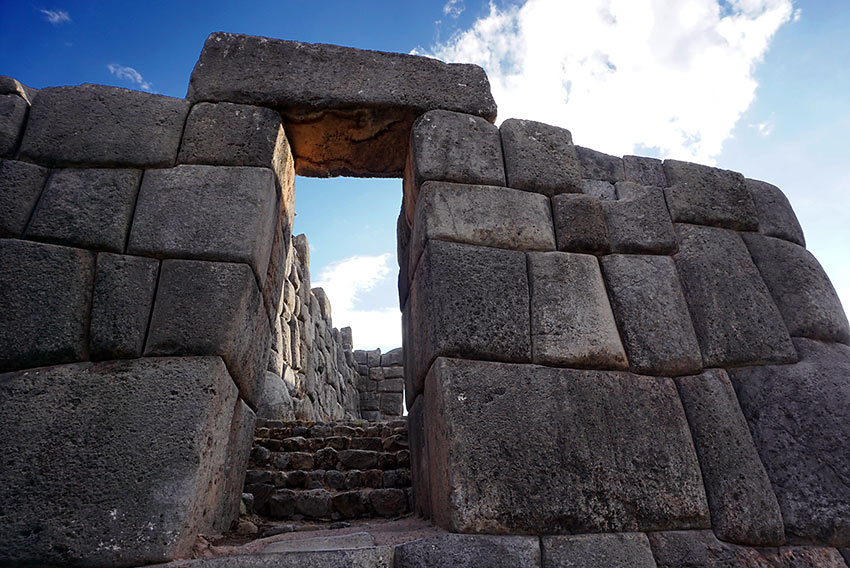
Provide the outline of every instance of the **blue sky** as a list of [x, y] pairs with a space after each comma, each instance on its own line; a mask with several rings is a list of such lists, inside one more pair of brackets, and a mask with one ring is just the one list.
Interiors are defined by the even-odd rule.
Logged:
[[[517, 116], [569, 127], [577, 144], [616, 154], [634, 153], [710, 163], [776, 184], [789, 196], [806, 234], [808, 245], [824, 266], [846, 306], [850, 305], [850, 92], [850, 3], [845, 0], [504, 0], [393, 1], [93, 2], [6, 0], [0, 4], [0, 72], [37, 88], [88, 82], [114, 85], [182, 97], [206, 36], [216, 30], [390, 51], [419, 53], [483, 65], [490, 76], [501, 119]], [[390, 348], [400, 344], [395, 277], [395, 223], [401, 199], [400, 180], [313, 180], [299, 177], [296, 183], [296, 232], [305, 232], [311, 242], [313, 282], [323, 284], [330, 293], [336, 326], [353, 325], [356, 348]]]

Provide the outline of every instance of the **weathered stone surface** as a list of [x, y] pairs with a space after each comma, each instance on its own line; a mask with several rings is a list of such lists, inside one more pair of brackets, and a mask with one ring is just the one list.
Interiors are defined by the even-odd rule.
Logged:
[[766, 472], [754, 445], [745, 419], [739, 407], [737, 398], [727, 375], [722, 369], [710, 369], [699, 375], [677, 378], [676, 382], [690, 426], [705, 485], [714, 533], [724, 541], [756, 546], [774, 546], [783, 544], [785, 540], [781, 513]]
[[628, 155], [623, 157], [624, 171], [624, 177], [625, 181], [632, 182], [641, 185], [663, 188], [667, 186], [666, 178], [661, 160], [652, 158]]
[[802, 229], [792, 208], [787, 198], [779, 188], [768, 183], [750, 179], [746, 179], [745, 184], [753, 200], [759, 219], [759, 232], [768, 236], [780, 238], [805, 246], [805, 240]]
[[23, 130], [29, 108], [29, 105], [25, 99], [19, 96], [12, 94], [0, 94], [0, 156], [7, 157], [11, 157], [15, 152], [18, 146]]
[[379, 409], [384, 415], [393, 416], [401, 416], [403, 411], [404, 397], [401, 392], [396, 393], [384, 392], [379, 395]]
[[13, 370], [82, 360], [87, 357], [87, 332], [94, 274], [94, 254], [84, 250], [10, 239], [0, 239], [0, 303], [3, 307], [3, 323], [0, 327], [0, 371]]
[[633, 372], [654, 375], [672, 376], [698, 373], [702, 367], [702, 360], [697, 340], [673, 260], [667, 256], [627, 255], [614, 254], [601, 257], [600, 261], [613, 311], [627, 352], [630, 368]]
[[326, 320], [331, 320], [331, 303], [324, 289], [320, 287], [315, 287], [310, 290], [318, 302], [319, 312], [320, 317]]
[[288, 389], [282, 378], [278, 375], [268, 371], [264, 373], [262, 381], [261, 394], [259, 398], [260, 402], [257, 408], [257, 417], [262, 419], [273, 420], [295, 420], [294, 406]]
[[331, 493], [323, 489], [312, 489], [296, 493], [296, 510], [297, 512], [310, 518], [329, 518], [331, 511]]
[[828, 277], [815, 257], [804, 248], [788, 241], [755, 234], [743, 234], [744, 240], [756, 265], [780, 312], [791, 335], [823, 340], [850, 343], [850, 326], [839, 299]]
[[754, 441], [772, 483], [782, 514], [788, 537], [803, 542], [818, 542], [843, 547], [850, 545], [850, 454], [846, 450], [846, 442], [850, 433], [850, 347], [840, 344], [828, 344], [806, 339], [795, 339], [794, 343], [801, 357], [800, 362], [793, 365], [748, 367], [731, 370], [730, 374]]
[[613, 184], [625, 180], [625, 172], [622, 158], [605, 154], [601, 152], [580, 146], [575, 146], [581, 167], [582, 177], [586, 179], [607, 181]]
[[85, 84], [79, 86], [46, 88], [41, 90], [33, 102], [27, 128], [21, 143], [20, 155], [36, 162], [53, 166], [70, 166], [75, 165], [167, 167], [174, 164], [184, 124], [190, 105], [188, 101], [180, 99], [108, 86]]
[[0, 237], [17, 237], [21, 236], [40, 196], [50, 170], [28, 163], [9, 160], [0, 160], [0, 218]]
[[177, 561], [162, 565], [162, 568], [393, 568], [393, 546], [388, 546], [322, 551], [303, 551], [276, 553], [261, 553], [243, 556], [224, 556], [204, 559]]
[[543, 194], [550, 197], [562, 193], [582, 193], [581, 169], [570, 131], [565, 129], [530, 120], [508, 119], [500, 125], [500, 131], [504, 156], [506, 180], [509, 187]]
[[545, 568], [656, 568], [649, 541], [644, 533], [609, 533], [602, 534], [567, 536], [547, 536], [540, 538]]
[[[171, 358], [63, 365], [0, 375], [0, 414], [14, 420], [4, 420], [0, 446], [5, 464], [0, 470], [0, 495], [4, 504], [2, 518], [5, 536], [0, 547], [0, 562], [11, 565], [34, 564], [133, 566], [164, 561], [188, 553], [198, 533], [209, 531], [220, 508], [218, 486], [223, 483], [228, 437], [237, 392], [220, 358]], [[20, 490], [30, 485], [38, 490]]]
[[410, 341], [404, 342], [412, 354], [411, 371], [413, 393], [422, 393], [425, 378], [432, 361], [439, 356], [455, 356], [476, 359], [525, 362], [531, 359], [528, 293], [525, 253], [430, 240], [426, 245], [415, 276], [408, 305], [411, 309], [411, 320], [417, 323], [411, 330]]
[[409, 295], [410, 284], [412, 277], [409, 272], [409, 247], [411, 235], [411, 228], [406, 215], [406, 205], [405, 200], [407, 196], [403, 194], [400, 212], [397, 221], [397, 259], [399, 267], [398, 283], [399, 303], [400, 309], [404, 309]]
[[428, 240], [433, 239], [499, 248], [518, 250], [555, 250], [555, 240], [549, 199], [542, 195], [507, 188], [438, 182], [426, 182], [422, 186], [417, 204], [410, 246], [410, 273], [414, 273], [425, 244]]
[[147, 171], [141, 185], [128, 246], [128, 253], [167, 257], [180, 257], [248, 263], [253, 268], [259, 282], [263, 282], [266, 276], [277, 217], [275, 186], [271, 170], [265, 168], [181, 165], [175, 168]]
[[531, 319], [532, 357], [535, 363], [585, 368], [628, 369], [628, 362], [617, 330], [596, 256], [558, 252], [528, 254]]
[[89, 344], [91, 359], [112, 359], [141, 357], [143, 349], [145, 337], [153, 303], [159, 269], [159, 260], [107, 253], [100, 253], [97, 258], [96, 276], [92, 303]]
[[5, 76], [0, 76], [0, 94], [4, 95], [9, 94], [13, 94], [23, 98], [30, 104], [31, 104], [34, 97], [40, 90], [28, 86], [11, 77]]
[[398, 545], [395, 552], [395, 568], [455, 568], [461, 566], [486, 566], [490, 568], [539, 568], [541, 561], [539, 541], [536, 537], [515, 536], [467, 535], [455, 534], [443, 534], [429, 537]]
[[397, 348], [381, 355], [381, 366], [384, 367], [400, 366], [403, 365], [403, 348]]
[[607, 181], [583, 179], [583, 183], [582, 185], [584, 194], [603, 200], [616, 200], [616, 191], [613, 183]]
[[741, 174], [734, 172], [692, 163], [666, 159], [663, 164], [668, 186], [665, 191], [667, 202], [673, 221], [678, 222], [717, 226], [746, 231], [758, 230], [759, 224], [755, 206]]
[[295, 552], [300, 551], [323, 551], [349, 549], [356, 549], [375, 546], [374, 538], [369, 532], [359, 532], [361, 533], [344, 534], [329, 536], [323, 536], [293, 540], [272, 542], [266, 545], [263, 549], [263, 553]]
[[65, 169], [54, 171], [48, 180], [26, 232], [26, 238], [79, 247], [121, 253], [124, 249], [139, 186], [142, 171], [130, 169], [104, 169], [86, 168], [82, 169]]
[[635, 531], [709, 527], [708, 506], [687, 423], [673, 380], [619, 372], [589, 371], [439, 358], [430, 369], [425, 388], [425, 426], [429, 460], [432, 519], [439, 525], [455, 532], [511, 533], [522, 532], [541, 534]]
[[740, 236], [734, 232], [718, 228], [677, 224], [676, 229], [679, 239], [679, 251], [674, 257], [701, 350], [704, 366], [709, 367], [776, 362], [795, 362], [796, 356], [782, 318]]
[[430, 489], [428, 471], [428, 458], [425, 438], [424, 395], [418, 395], [413, 404], [408, 407], [408, 430], [411, 466], [410, 472], [414, 496], [413, 495], [414, 512], [426, 518], [430, 518]]
[[220, 511], [216, 516], [215, 529], [223, 531], [228, 530], [232, 521], [239, 516], [242, 497], [242, 491], [245, 484], [246, 472], [253, 442], [256, 419], [256, 415], [245, 402], [240, 399], [236, 402], [228, 440], [225, 468], [225, 478], [222, 488], [223, 492]]
[[603, 201], [602, 205], [607, 222], [612, 252], [626, 253], [669, 254], [676, 251], [676, 237], [662, 191], [656, 187], [642, 186], [628, 182], [618, 182], [616, 186], [618, 201]]
[[240, 396], [255, 408], [260, 405], [261, 387], [269, 350], [270, 330], [255, 280], [248, 265], [188, 260], [166, 260], [162, 262], [158, 288], [145, 349], [144, 356], [173, 355], [218, 355], [223, 358], [231, 375], [239, 388]]
[[594, 254], [608, 252], [610, 245], [608, 229], [600, 199], [587, 195], [562, 194], [554, 196], [551, 200], [552, 215], [555, 229], [558, 250], [562, 251]]
[[406, 491], [402, 489], [392, 488], [387, 488], [383, 489], [375, 489], [369, 493], [369, 501], [372, 508], [376, 515], [386, 517], [397, 517], [404, 514], [407, 510], [408, 500]]

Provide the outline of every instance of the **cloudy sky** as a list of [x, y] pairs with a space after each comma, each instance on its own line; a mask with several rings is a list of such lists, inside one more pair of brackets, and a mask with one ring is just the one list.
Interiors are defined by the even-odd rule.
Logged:
[[[45, 2], [8, 0], [0, 4], [0, 74], [11, 75], [34, 87], [84, 83], [102, 83], [182, 97], [206, 34], [216, 30], [434, 56], [447, 61], [478, 63], [487, 70], [502, 119], [513, 117], [538, 120], [571, 129], [576, 143], [617, 155], [635, 154], [695, 161], [734, 170], [778, 185], [788, 195], [802, 223], [809, 247], [825, 267], [846, 306], [850, 306], [850, 120], [850, 2], [843, 0], [493, 0], [314, 2], [306, 0], [237, 2]], [[297, 179], [296, 232], [305, 232], [310, 240], [313, 284], [325, 287], [332, 301], [335, 326], [352, 325], [356, 347], [389, 349], [401, 344], [396, 291], [395, 224], [401, 197], [400, 180]]]

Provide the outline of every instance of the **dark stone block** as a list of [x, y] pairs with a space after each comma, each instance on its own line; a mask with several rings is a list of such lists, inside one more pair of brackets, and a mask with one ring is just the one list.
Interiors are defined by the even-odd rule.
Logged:
[[408, 501], [406, 492], [402, 489], [390, 488], [376, 489], [369, 493], [369, 501], [372, 509], [376, 515], [384, 517], [397, 517], [402, 515], [407, 512]]
[[580, 146], [575, 146], [580, 163], [582, 172], [582, 177], [586, 179], [606, 181], [613, 184], [625, 180], [625, 172], [622, 158], [605, 154], [601, 152]]
[[501, 124], [500, 131], [504, 156], [507, 185], [512, 188], [539, 193], [549, 197], [563, 193], [582, 193], [581, 169], [570, 131], [565, 129], [530, 120], [508, 119]]
[[620, 182], [615, 185], [619, 200], [613, 201], [603, 201], [602, 205], [606, 218], [612, 251], [621, 253], [668, 254], [676, 251], [676, 237], [662, 191], [656, 187], [641, 186], [628, 182]]
[[345, 450], [338, 453], [339, 459], [341, 466], [347, 469], [352, 469], [365, 470], [377, 466], [378, 453], [373, 451], [363, 450]]
[[28, 86], [11, 77], [5, 76], [0, 76], [0, 94], [4, 95], [9, 94], [13, 94], [25, 99], [28, 104], [31, 104], [33, 99], [39, 90]]
[[552, 197], [551, 202], [552, 213], [557, 242], [557, 249], [561, 251], [594, 254], [607, 252], [610, 247], [609, 235], [601, 200], [588, 195], [562, 194]]
[[363, 516], [369, 511], [369, 500], [367, 494], [362, 491], [348, 491], [334, 494], [331, 500], [333, 509], [337, 512], [344, 518], [355, 518]]
[[401, 416], [403, 411], [404, 397], [403, 393], [392, 393], [386, 392], [379, 395], [379, 409], [381, 413], [387, 416]]
[[410, 407], [408, 416], [409, 430], [410, 459], [411, 465], [410, 472], [414, 494], [414, 512], [419, 514], [426, 518], [430, 518], [430, 490], [428, 470], [428, 456], [425, 436], [424, 395], [419, 395]]
[[628, 155], [623, 157], [624, 171], [624, 180], [641, 185], [663, 188], [667, 186], [666, 175], [665, 177], [662, 161], [658, 159]]
[[20, 237], [25, 229], [38, 200], [48, 176], [49, 170], [29, 163], [9, 160], [0, 160], [0, 218], [0, 237]]
[[486, 566], [490, 568], [539, 568], [541, 561], [539, 539], [535, 537], [445, 534], [425, 538], [402, 544], [395, 548], [395, 568], [456, 568], [460, 566]]
[[320, 518], [329, 518], [331, 513], [331, 494], [327, 491], [323, 489], [311, 489], [297, 493], [295, 503], [297, 512], [309, 518], [319, 519]]
[[13, 156], [18, 147], [24, 127], [29, 109], [29, 105], [25, 99], [14, 94], [0, 94], [0, 156], [7, 157]]
[[289, 489], [277, 489], [270, 496], [266, 502], [264, 512], [265, 514], [274, 519], [289, 519], [296, 513], [296, 492]]
[[644, 533], [610, 533], [600, 534], [565, 536], [545, 536], [541, 538], [542, 553], [545, 560], [544, 567], [549, 568], [656, 568], [649, 541]]
[[805, 240], [801, 226], [787, 198], [779, 188], [768, 183], [750, 179], [746, 179], [745, 184], [751, 195], [759, 218], [759, 231], [768, 236], [781, 238], [805, 247]]

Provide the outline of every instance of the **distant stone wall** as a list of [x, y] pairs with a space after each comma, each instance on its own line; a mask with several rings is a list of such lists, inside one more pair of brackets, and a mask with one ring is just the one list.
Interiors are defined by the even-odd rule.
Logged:
[[369, 351], [358, 350], [353, 353], [357, 363], [358, 381], [361, 415], [364, 419], [373, 420], [386, 420], [403, 415], [404, 406], [404, 383], [403, 348], [398, 348], [382, 354], [380, 349]]

